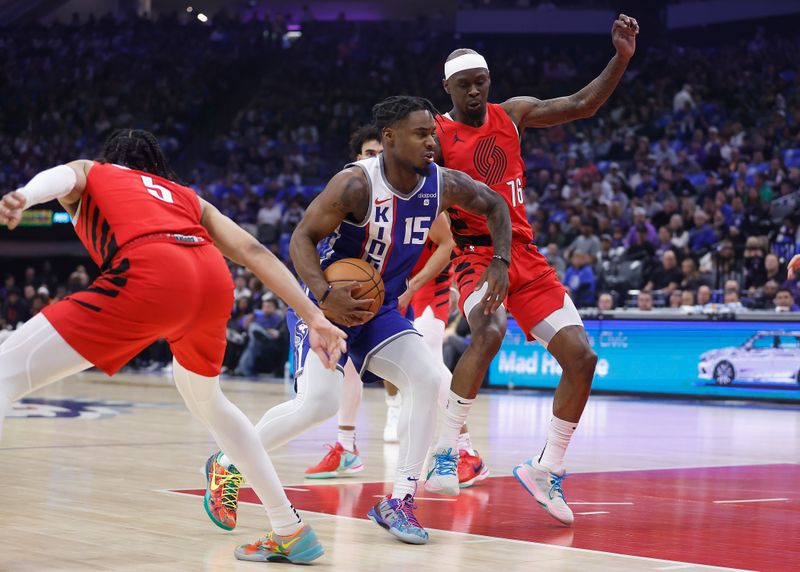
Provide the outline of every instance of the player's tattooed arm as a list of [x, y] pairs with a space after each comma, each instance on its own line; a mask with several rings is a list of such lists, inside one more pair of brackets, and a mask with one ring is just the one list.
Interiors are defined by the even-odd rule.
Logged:
[[371, 195], [366, 177], [360, 168], [354, 167], [342, 171], [332, 178], [324, 190], [312, 201], [294, 232], [290, 242], [290, 254], [295, 270], [317, 300], [326, 300], [321, 305], [337, 324], [352, 325], [365, 322], [372, 317], [372, 313], [363, 311], [371, 305], [371, 300], [353, 300], [351, 292], [356, 283], [335, 283], [328, 293], [329, 285], [321, 269], [317, 245], [323, 239], [329, 235], [346, 219], [356, 222], [362, 222], [369, 212]]
[[505, 299], [508, 287], [508, 270], [510, 263], [510, 249], [512, 234], [509, 208], [503, 199], [493, 190], [462, 172], [443, 168], [442, 210], [455, 205], [474, 213], [484, 215], [492, 238], [494, 257], [491, 263], [478, 282], [476, 287], [480, 289], [486, 281], [489, 287], [483, 299], [486, 314], [493, 313]]
[[622, 77], [635, 50], [636, 36], [639, 32], [639, 25], [634, 19], [621, 13], [612, 26], [612, 41], [617, 52], [600, 75], [579, 91], [569, 96], [543, 100], [532, 97], [514, 97], [504, 102], [502, 106], [519, 128], [540, 127], [547, 127], [593, 116], [612, 94]]

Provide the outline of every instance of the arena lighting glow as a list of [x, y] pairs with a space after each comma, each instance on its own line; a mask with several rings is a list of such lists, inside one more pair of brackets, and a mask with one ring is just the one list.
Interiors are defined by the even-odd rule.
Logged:
[[205, 23], [208, 21], [208, 17], [203, 13], [199, 13], [197, 16], [197, 18], [200, 22]]
[[193, 12], [193, 8], [192, 6], [187, 6], [186, 11], [186, 12], [190, 13]]

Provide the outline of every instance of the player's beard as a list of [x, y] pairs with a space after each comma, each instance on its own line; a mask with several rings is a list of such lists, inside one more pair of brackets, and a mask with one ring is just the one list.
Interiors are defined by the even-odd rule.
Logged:
[[422, 167], [420, 167], [414, 166], [413, 169], [415, 173], [421, 176], [427, 176], [429, 173], [429, 169], [427, 164], [426, 166]]

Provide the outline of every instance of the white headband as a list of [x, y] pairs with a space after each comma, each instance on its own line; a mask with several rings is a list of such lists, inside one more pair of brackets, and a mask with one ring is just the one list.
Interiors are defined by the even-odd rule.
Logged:
[[485, 59], [482, 55], [475, 53], [465, 53], [446, 62], [444, 67], [445, 75], [445, 79], [449, 79], [454, 74], [469, 69], [484, 68], [488, 70], [488, 65]]

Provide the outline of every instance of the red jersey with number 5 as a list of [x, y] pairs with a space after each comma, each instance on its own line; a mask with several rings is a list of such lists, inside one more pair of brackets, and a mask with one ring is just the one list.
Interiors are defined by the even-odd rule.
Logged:
[[[488, 103], [486, 120], [481, 127], [474, 127], [454, 121], [447, 115], [437, 117], [437, 131], [445, 167], [465, 172], [475, 180], [483, 182], [503, 197], [510, 209], [513, 241], [532, 243], [532, 230], [526, 216], [524, 203], [525, 167], [521, 154], [519, 133], [516, 126], [500, 105]], [[449, 211], [452, 231], [457, 241], [459, 237], [490, 236], [485, 217], [471, 213], [453, 206]]]
[[211, 244], [210, 236], [200, 222], [201, 212], [199, 199], [192, 189], [155, 175], [108, 163], [94, 163], [87, 177], [87, 183], [73, 222], [76, 232], [94, 262], [102, 269], [106, 268], [118, 250], [136, 238], [161, 233], [168, 233], [199, 237]]

